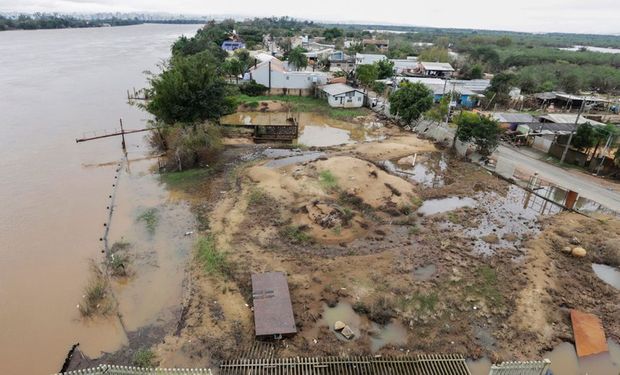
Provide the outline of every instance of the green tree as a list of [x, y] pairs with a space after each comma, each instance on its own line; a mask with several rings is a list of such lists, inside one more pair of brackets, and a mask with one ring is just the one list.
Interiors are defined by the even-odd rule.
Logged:
[[572, 139], [571, 145], [576, 148], [580, 150], [588, 149], [592, 147], [596, 144], [597, 140], [597, 136], [595, 132], [594, 127], [589, 123], [584, 123], [579, 126], [576, 131]]
[[357, 80], [364, 86], [369, 87], [372, 83], [378, 79], [378, 70], [376, 64], [367, 64], [365, 65], [361, 65], [357, 67], [355, 72]]
[[500, 38], [496, 41], [496, 45], [497, 45], [504, 48], [509, 47], [512, 43], [512, 39], [509, 37], [505, 36]]
[[483, 64], [487, 66], [488, 70], [495, 72], [500, 69], [501, 61], [500, 57], [497, 51], [493, 48], [489, 46], [483, 46], [477, 48], [470, 52], [470, 57], [474, 62], [478, 62]]
[[449, 113], [450, 95], [444, 95], [438, 103], [425, 113], [425, 117], [438, 123], [445, 121]]
[[422, 114], [430, 109], [433, 104], [433, 96], [431, 91], [426, 86], [421, 83], [416, 83], [404, 82], [399, 86], [398, 90], [391, 94], [389, 98], [390, 104], [390, 114], [398, 116], [404, 120], [406, 124], [410, 124], [414, 121], [418, 120]]
[[510, 100], [509, 94], [513, 84], [516, 80], [516, 76], [511, 73], [499, 73], [494, 76], [486, 93], [487, 98], [499, 104], [507, 104]]
[[222, 65], [222, 70], [230, 77], [234, 78], [237, 83], [241, 74], [242, 76], [245, 71], [242, 64], [239, 59], [234, 57], [224, 61]]
[[603, 127], [596, 126], [598, 127], [593, 127], [594, 132], [594, 136], [596, 140], [596, 145], [595, 143], [594, 149], [591, 155], [591, 160], [595, 158], [598, 150], [600, 146], [606, 144], [611, 137], [611, 144], [614, 144], [616, 141], [620, 132], [616, 126], [612, 124], [607, 124]]
[[383, 95], [387, 87], [387, 86], [385, 83], [381, 82], [373, 82], [371, 86], [373, 91], [378, 94], [381, 95]]
[[379, 61], [375, 63], [377, 67], [378, 79], [384, 79], [392, 77], [394, 74], [394, 62], [387, 60], [384, 59]]
[[308, 65], [308, 59], [303, 48], [299, 47], [295, 47], [288, 55], [289, 64], [293, 65], [296, 70], [305, 69]]
[[332, 27], [334, 28], [326, 28], [323, 32], [323, 36], [327, 39], [325, 40], [331, 41], [335, 39], [343, 36], [343, 31], [336, 27]]
[[434, 62], [449, 62], [449, 52], [446, 48], [436, 47], [433, 47], [422, 50], [418, 58], [419, 61]]
[[234, 56], [238, 59], [241, 65], [242, 73], [240, 74], [243, 74], [249, 70], [249, 69], [253, 64], [253, 59], [250, 54], [248, 50], [244, 49], [239, 49], [234, 52]]
[[159, 120], [170, 125], [178, 122], [186, 124], [190, 124], [206, 120], [217, 120], [224, 114], [231, 113], [234, 109], [234, 102], [230, 96], [230, 92], [218, 68], [219, 61], [212, 58], [207, 51], [190, 56], [176, 59], [171, 63], [158, 75], [150, 76], [149, 81], [150, 86], [147, 90], [150, 99], [145, 106], [146, 110], [151, 113]]
[[499, 138], [503, 131], [498, 122], [489, 117], [480, 115], [472, 112], [462, 112], [458, 117], [456, 121], [458, 126], [456, 136], [461, 142], [473, 142], [477, 150], [481, 155], [488, 156], [496, 149], [499, 143]]

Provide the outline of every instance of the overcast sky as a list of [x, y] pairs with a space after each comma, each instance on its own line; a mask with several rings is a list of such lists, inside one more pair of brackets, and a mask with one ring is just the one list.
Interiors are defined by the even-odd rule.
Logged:
[[0, 0], [0, 11], [89, 12], [100, 12], [117, 11], [121, 12], [146, 11], [204, 15], [277, 16], [288, 15], [293, 17], [323, 21], [343, 21], [359, 23], [384, 23], [423, 26], [493, 29], [539, 32], [554, 31], [584, 33], [620, 33], [620, 0], [441, 0], [437, 1], [427, 0], [306, 0], [236, 0], [232, 1], [212, 0]]

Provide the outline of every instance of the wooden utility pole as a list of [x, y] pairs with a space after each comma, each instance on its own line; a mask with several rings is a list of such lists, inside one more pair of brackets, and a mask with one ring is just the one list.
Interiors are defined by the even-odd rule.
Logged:
[[560, 164], [563, 164], [565, 160], [568, 150], [572, 141], [573, 135], [575, 134], [579, 127], [579, 119], [585, 106], [585, 97], [582, 101], [582, 104], [576, 117], [575, 124], [575, 130], [570, 133], [568, 141], [565, 146], [560, 162]]
[[122, 118], [119, 119], [120, 127], [120, 131], [115, 131], [101, 135], [95, 135], [88, 137], [76, 138], [76, 143], [79, 143], [99, 139], [118, 136], [121, 136], [122, 142], [121, 144], [124, 151], [126, 151], [126, 146], [125, 135], [157, 129], [158, 128], [147, 128], [127, 130], [124, 129]]

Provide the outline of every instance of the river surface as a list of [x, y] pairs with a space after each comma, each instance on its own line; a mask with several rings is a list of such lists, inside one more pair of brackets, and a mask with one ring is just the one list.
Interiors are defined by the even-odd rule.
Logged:
[[[143, 112], [126, 104], [126, 90], [145, 86], [144, 69], [156, 70], [158, 63], [169, 56], [170, 43], [179, 36], [193, 34], [199, 25], [141, 25], [136, 26], [105, 28], [0, 32], [0, 277], [0, 374], [50, 374], [58, 371], [70, 346], [78, 341], [83, 351], [92, 356], [119, 348], [127, 339], [114, 321], [83, 321], [77, 309], [89, 276], [89, 260], [101, 261], [101, 237], [118, 162], [121, 158], [120, 139], [112, 138], [78, 144], [74, 141], [84, 133], [115, 129], [121, 116], [128, 130], [143, 127], [147, 118]], [[139, 276], [115, 287], [127, 328], [131, 330], [156, 321], [178, 304], [183, 264], [191, 242], [183, 232], [192, 225], [188, 207], [174, 200], [151, 172], [152, 160], [133, 161], [120, 172], [117, 209], [111, 228], [111, 243], [122, 238], [132, 243]], [[135, 219], [140, 212], [149, 208], [157, 209], [161, 229], [152, 234], [145, 231]], [[141, 133], [127, 137], [129, 160], [141, 159], [148, 155]], [[164, 279], [155, 269], [163, 269], [169, 280]]]

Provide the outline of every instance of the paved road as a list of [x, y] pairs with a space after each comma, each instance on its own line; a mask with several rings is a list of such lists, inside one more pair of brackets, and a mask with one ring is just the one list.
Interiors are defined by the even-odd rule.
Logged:
[[585, 175], [581, 172], [566, 170], [551, 164], [538, 160], [516, 150], [502, 145], [500, 145], [496, 151], [496, 155], [506, 159], [515, 164], [517, 168], [524, 169], [534, 172], [538, 172], [542, 179], [547, 180], [565, 188], [578, 192], [579, 195], [601, 204], [606, 207], [615, 211], [620, 212], [620, 192], [606, 188], [604, 185], [596, 181], [596, 178]]
[[[533, 153], [522, 152], [500, 144], [494, 155], [498, 158], [505, 158], [510, 162], [515, 164], [516, 168], [529, 171], [533, 173], [538, 172], [541, 178], [564, 188], [578, 192], [580, 196], [587, 198], [617, 212], [620, 212], [620, 191], [606, 187], [599, 178], [589, 176], [581, 172], [568, 170], [559, 167], [545, 162], [536, 158]], [[389, 116], [389, 102], [383, 98], [378, 99], [385, 102], [384, 106], [372, 109], [377, 112], [383, 112]]]

